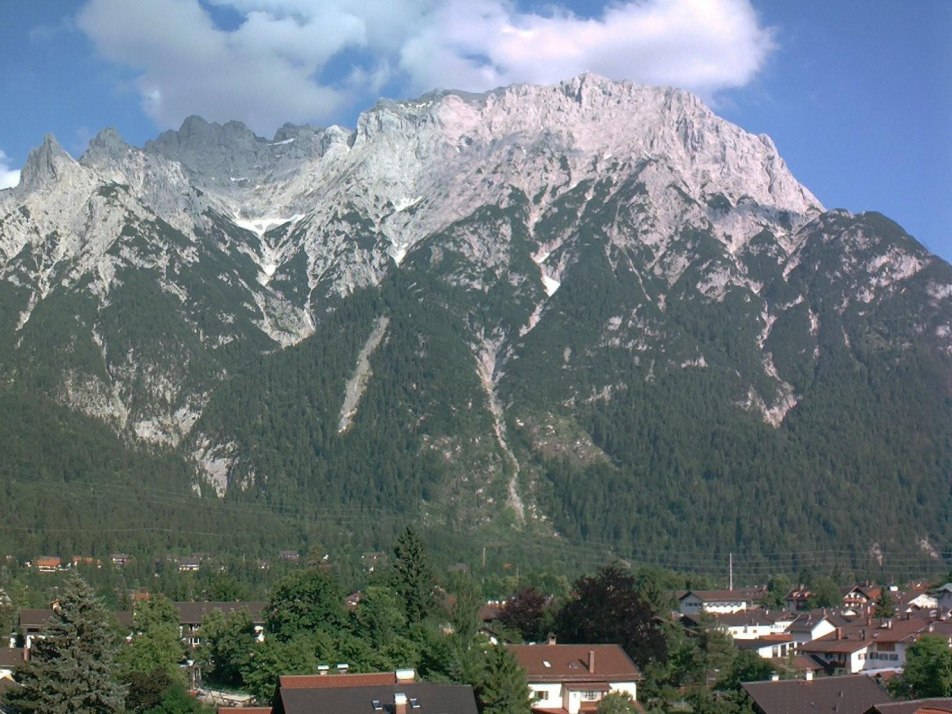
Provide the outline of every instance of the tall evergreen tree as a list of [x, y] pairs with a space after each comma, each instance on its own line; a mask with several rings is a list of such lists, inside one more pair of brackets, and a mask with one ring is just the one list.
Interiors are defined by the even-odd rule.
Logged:
[[478, 679], [473, 686], [480, 714], [530, 714], [529, 691], [525, 672], [509, 649], [500, 645], [490, 647], [485, 651], [482, 670]]
[[108, 615], [91, 588], [77, 576], [70, 579], [47, 625], [33, 644], [30, 662], [18, 670], [16, 678], [21, 687], [11, 692], [8, 699], [19, 711], [47, 714], [104, 714], [123, 711], [124, 693], [115, 676], [116, 635]]
[[403, 601], [408, 623], [413, 624], [421, 621], [431, 612], [435, 605], [434, 585], [435, 581], [427, 550], [420, 536], [412, 526], [408, 526], [398, 538], [394, 546], [394, 560], [392, 578], [392, 586]]

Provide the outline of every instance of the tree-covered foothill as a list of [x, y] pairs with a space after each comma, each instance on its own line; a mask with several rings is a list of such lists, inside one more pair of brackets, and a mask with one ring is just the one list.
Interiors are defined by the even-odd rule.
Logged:
[[116, 676], [117, 667], [115, 661], [118, 642], [108, 614], [89, 586], [77, 576], [69, 580], [48, 623], [33, 643], [30, 662], [19, 668], [15, 678], [20, 687], [9, 690], [7, 699], [18, 711], [42, 714], [101, 714], [123, 711], [125, 693]]

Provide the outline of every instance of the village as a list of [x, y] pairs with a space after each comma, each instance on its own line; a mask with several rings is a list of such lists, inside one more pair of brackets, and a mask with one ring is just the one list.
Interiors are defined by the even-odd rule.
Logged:
[[[896, 683], [924, 637], [952, 648], [952, 583], [912, 582], [901, 587], [863, 582], [840, 590], [837, 603], [815, 608], [816, 594], [802, 584], [789, 589], [779, 604], [765, 586], [710, 590], [696, 589], [667, 593], [673, 609], [654, 615], [661, 626], [678, 630], [687, 639], [720, 636], [749, 661], [752, 655], [769, 666], [758, 670], [758, 681], [741, 681], [736, 696], [745, 711], [773, 714], [784, 712], [825, 712], [872, 714], [895, 712], [952, 712], [952, 698], [898, 699]], [[275, 605], [266, 601], [240, 601], [172, 602], [183, 654], [180, 667], [191, 695], [224, 713], [269, 714], [388, 712], [394, 714], [473, 714], [488, 710], [478, 704], [470, 684], [425, 678], [411, 666], [368, 672], [366, 663], [319, 662], [310, 673], [278, 673], [271, 704], [264, 707], [250, 694], [217, 686], [203, 677], [203, 666], [208, 666], [202, 629], [210, 617], [245, 617], [254, 631], [249, 642], [264, 643], [269, 637], [269, 618]], [[505, 648], [526, 678], [527, 710], [537, 714], [578, 714], [582, 712], [662, 711], [642, 691], [646, 676], [620, 642], [562, 642], [552, 632], [537, 640], [521, 638], [512, 626], [516, 598], [477, 603], [473, 636], [489, 648]], [[15, 688], [16, 671], [31, 660], [31, 655], [61, 604], [55, 601], [46, 608], [21, 608], [0, 656], [0, 693]], [[135, 611], [153, 597], [141, 588], [130, 594], [132, 609], [113, 613], [113, 619], [127, 644], [141, 636]], [[28, 563], [37, 573], [52, 574], [83, 567], [102, 568], [100, 560], [78, 556], [66, 560], [46, 555]], [[445, 635], [461, 627], [455, 614], [458, 596], [437, 588], [436, 616]], [[357, 616], [368, 597], [365, 591], [348, 592], [339, 604], [345, 613]], [[199, 554], [171, 561], [180, 572], [196, 572], [205, 559]], [[385, 553], [366, 553], [362, 558], [367, 574], [384, 567]], [[117, 553], [106, 564], [121, 569], [131, 560], [129, 555]], [[278, 557], [297, 562], [295, 554], [289, 551]], [[607, 707], [610, 702], [621, 702], [630, 709]], [[677, 711], [699, 711], [686, 704]], [[321, 572], [320, 562], [310, 570]]]

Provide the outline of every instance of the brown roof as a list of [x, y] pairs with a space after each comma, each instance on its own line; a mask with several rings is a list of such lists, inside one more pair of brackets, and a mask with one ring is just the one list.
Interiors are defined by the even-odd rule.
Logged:
[[872, 707], [864, 714], [923, 714], [935, 712], [947, 713], [952, 711], [952, 698], [931, 698], [880, 704]]
[[836, 639], [824, 637], [804, 644], [799, 648], [801, 652], [822, 654], [823, 653], [853, 653], [871, 645], [873, 640], [867, 639]]
[[394, 685], [398, 681], [394, 672], [385, 673], [308, 675], [284, 675], [279, 677], [280, 687], [286, 689], [315, 689], [349, 687], [360, 687]]
[[264, 624], [263, 612], [268, 603], [261, 601], [238, 601], [236, 602], [177, 602], [173, 603], [179, 614], [179, 623], [186, 624], [200, 625], [205, 616], [210, 612], [216, 610], [220, 611], [227, 615], [233, 612], [243, 610], [248, 612], [254, 624]]
[[23, 648], [0, 648], [0, 667], [13, 667], [24, 662], [24, 652]]
[[232, 714], [236, 713], [245, 714], [272, 714], [272, 707], [220, 707], [218, 710], [218, 714]]
[[37, 628], [45, 626], [52, 614], [53, 610], [48, 608], [40, 609], [34, 609], [26, 608], [19, 611], [19, 626], [22, 628], [26, 627]]
[[821, 714], [825, 712], [840, 714], [865, 714], [872, 706], [892, 701], [890, 696], [872, 679], [864, 675], [816, 678], [812, 680], [793, 680], [743, 683], [742, 687], [754, 702], [757, 710], [766, 714]]
[[[538, 645], [507, 645], [526, 672], [530, 682], [561, 681], [629, 681], [641, 679], [641, 673], [621, 647], [615, 644], [542, 644]], [[589, 667], [590, 657], [594, 657], [594, 666], [591, 672]]]

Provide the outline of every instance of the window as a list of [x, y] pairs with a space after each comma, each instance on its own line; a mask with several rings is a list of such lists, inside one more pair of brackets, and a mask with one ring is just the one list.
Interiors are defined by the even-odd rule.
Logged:
[[580, 697], [582, 701], [598, 701], [601, 697], [601, 691], [580, 691]]

